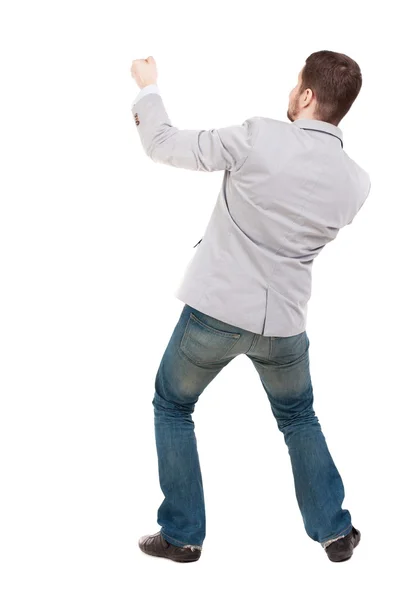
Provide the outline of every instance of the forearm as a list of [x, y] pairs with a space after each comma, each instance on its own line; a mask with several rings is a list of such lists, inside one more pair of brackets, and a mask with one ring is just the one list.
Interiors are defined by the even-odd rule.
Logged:
[[219, 129], [201, 130], [191, 129], [181, 130], [172, 125], [164, 105], [159, 89], [155, 83], [145, 87], [140, 91], [132, 105], [132, 111], [143, 148], [148, 156], [155, 162], [166, 164], [176, 167], [192, 170], [212, 171], [221, 170], [234, 170], [240, 168], [251, 150], [255, 129], [254, 124], [260, 117], [252, 117], [241, 124], [225, 127]]

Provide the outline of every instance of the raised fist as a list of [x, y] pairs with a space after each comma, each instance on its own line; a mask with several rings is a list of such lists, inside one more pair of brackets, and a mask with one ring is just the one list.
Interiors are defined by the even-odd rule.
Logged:
[[152, 84], [156, 84], [157, 80], [157, 71], [155, 59], [151, 55], [146, 59], [139, 59], [133, 60], [131, 68], [131, 73], [136, 82], [141, 89], [146, 86]]

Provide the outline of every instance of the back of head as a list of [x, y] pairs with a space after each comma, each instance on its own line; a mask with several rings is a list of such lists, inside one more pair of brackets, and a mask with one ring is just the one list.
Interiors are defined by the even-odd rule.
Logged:
[[359, 65], [352, 59], [344, 54], [327, 50], [313, 52], [306, 60], [301, 75], [301, 91], [309, 88], [315, 93], [317, 103], [314, 118], [331, 123], [336, 126], [347, 113], [358, 95], [362, 85], [362, 75]]

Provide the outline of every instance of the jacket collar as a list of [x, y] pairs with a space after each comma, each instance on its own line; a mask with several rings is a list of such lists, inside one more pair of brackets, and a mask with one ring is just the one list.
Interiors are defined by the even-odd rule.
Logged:
[[306, 129], [320, 131], [337, 137], [340, 141], [343, 149], [343, 135], [342, 131], [339, 127], [327, 122], [319, 120], [313, 119], [296, 119], [293, 124], [303, 129]]

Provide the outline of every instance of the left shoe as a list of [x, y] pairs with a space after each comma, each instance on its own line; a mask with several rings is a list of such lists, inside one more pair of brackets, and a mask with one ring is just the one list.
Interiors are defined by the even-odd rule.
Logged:
[[352, 525], [352, 529], [349, 534], [329, 544], [325, 549], [329, 559], [334, 562], [342, 562], [348, 560], [352, 557], [354, 549], [359, 543], [361, 538], [361, 532]]
[[183, 547], [175, 546], [163, 538], [160, 532], [154, 534], [142, 536], [138, 542], [139, 548], [145, 553], [154, 556], [170, 559], [177, 562], [193, 562], [198, 560], [201, 555], [201, 549], [197, 546], [188, 545]]

